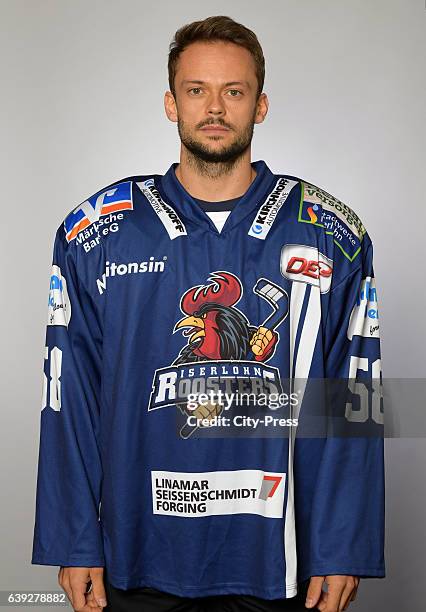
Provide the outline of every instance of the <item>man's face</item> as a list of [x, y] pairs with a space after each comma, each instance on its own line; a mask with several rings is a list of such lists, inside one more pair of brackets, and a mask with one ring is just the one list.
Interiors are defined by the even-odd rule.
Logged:
[[215, 41], [214, 43], [196, 42], [187, 47], [179, 57], [175, 81], [176, 97], [171, 119], [177, 121], [181, 142], [193, 155], [207, 162], [233, 162], [246, 151], [252, 140], [254, 124], [262, 121], [266, 112], [264, 108], [266, 95], [262, 93], [263, 113], [257, 102], [257, 81], [254, 61], [250, 53], [244, 48], [229, 42]]

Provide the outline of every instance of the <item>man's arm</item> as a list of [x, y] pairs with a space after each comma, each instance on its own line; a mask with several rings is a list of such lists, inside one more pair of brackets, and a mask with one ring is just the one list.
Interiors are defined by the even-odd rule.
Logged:
[[100, 425], [100, 401], [102, 346], [102, 322], [91, 297], [86, 289], [78, 272], [75, 257], [75, 244], [67, 242], [62, 224], [57, 230], [54, 243], [49, 293], [48, 318], [46, 329], [46, 345], [44, 351], [44, 379], [40, 423], [40, 436], [32, 564], [53, 565], [63, 568], [102, 568], [104, 564], [103, 544], [99, 518], [99, 508], [101, 496], [102, 469], [99, 445]]
[[[383, 418], [379, 385], [381, 369], [377, 298], [373, 265], [373, 248], [370, 237], [366, 233], [363, 238], [359, 265], [331, 289], [328, 314], [324, 334], [326, 386], [329, 404], [332, 414], [332, 425], [337, 425], [341, 418], [348, 424], [325, 440], [314, 493], [311, 520], [312, 524], [310, 549], [311, 575], [323, 578], [311, 580], [307, 598], [316, 602], [321, 594], [319, 609], [324, 611], [345, 609], [356, 589], [360, 577], [381, 577], [385, 576], [384, 557], [384, 457]], [[346, 379], [350, 393], [342, 395], [342, 389], [333, 385], [333, 379]], [[326, 577], [330, 593], [321, 595], [322, 581]], [[352, 438], [350, 427], [354, 424], [361, 429]]]

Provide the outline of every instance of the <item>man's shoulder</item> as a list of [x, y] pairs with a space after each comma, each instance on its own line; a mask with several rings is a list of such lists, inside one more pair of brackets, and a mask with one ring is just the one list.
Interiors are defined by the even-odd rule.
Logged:
[[301, 200], [311, 206], [312, 211], [326, 211], [328, 215], [350, 227], [358, 236], [361, 240], [367, 231], [364, 224], [359, 216], [353, 208], [348, 203], [341, 200], [321, 187], [313, 183], [306, 180], [301, 180], [302, 192]]
[[58, 231], [62, 231], [66, 244], [77, 243], [88, 238], [92, 235], [99, 234], [99, 230], [107, 231], [106, 227], [100, 228], [107, 224], [108, 216], [115, 215], [121, 218], [134, 208], [134, 185], [138, 183], [152, 179], [158, 175], [154, 174], [139, 174], [124, 177], [107, 184], [85, 198], [78, 204], [68, 210], [62, 218]]
[[325, 238], [332, 239], [333, 245], [331, 250], [332, 254], [349, 262], [359, 261], [361, 252], [371, 241], [364, 222], [354, 208], [348, 202], [344, 201], [317, 184], [304, 178], [287, 174], [276, 175], [281, 176], [297, 181], [298, 185], [297, 197], [293, 201], [292, 213], [296, 222], [302, 224], [312, 237], [313, 241], [319, 233]]
[[[295, 181], [300, 185], [300, 200], [299, 198], [301, 217], [303, 218], [307, 213], [303, 214], [306, 209], [308, 216], [307, 222], [317, 223], [322, 212], [325, 211], [334, 218], [339, 219], [349, 226], [355, 228], [360, 238], [366, 233], [366, 229], [358, 214], [347, 202], [341, 200], [317, 184], [299, 176], [287, 174], [281, 174], [275, 173], [276, 178], [286, 178], [290, 180]], [[302, 206], [305, 202], [306, 206]]]

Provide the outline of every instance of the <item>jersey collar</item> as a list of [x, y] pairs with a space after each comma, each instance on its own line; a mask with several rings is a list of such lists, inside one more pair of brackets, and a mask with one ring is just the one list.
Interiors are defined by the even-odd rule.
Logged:
[[156, 186], [162, 198], [182, 216], [205, 228], [217, 234], [224, 235], [255, 209], [260, 206], [271, 189], [276, 178], [263, 159], [250, 163], [257, 173], [254, 180], [245, 193], [233, 208], [227, 218], [221, 232], [219, 232], [212, 220], [186, 190], [176, 176], [175, 172], [178, 162], [174, 162], [163, 176], [158, 177]]

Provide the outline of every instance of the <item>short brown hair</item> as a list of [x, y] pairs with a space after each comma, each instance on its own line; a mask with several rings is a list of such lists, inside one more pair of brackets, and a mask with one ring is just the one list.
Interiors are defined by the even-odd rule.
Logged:
[[255, 33], [251, 30], [227, 16], [211, 16], [202, 20], [193, 22], [185, 25], [178, 29], [169, 47], [168, 66], [169, 89], [176, 97], [174, 84], [178, 59], [183, 50], [192, 43], [200, 41], [222, 41], [231, 42], [247, 49], [251, 54], [255, 63], [255, 70], [258, 83], [257, 98], [261, 93], [263, 88], [265, 75], [265, 62], [262, 48]]

